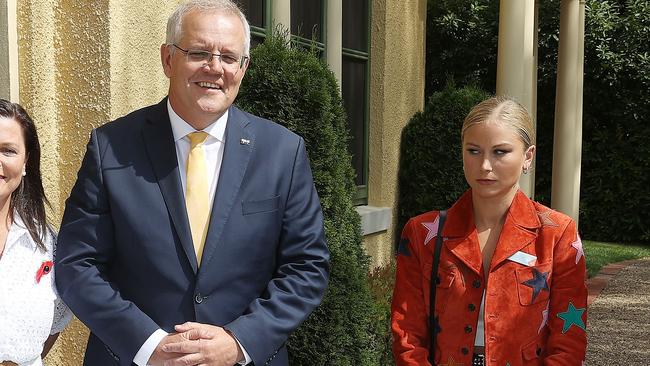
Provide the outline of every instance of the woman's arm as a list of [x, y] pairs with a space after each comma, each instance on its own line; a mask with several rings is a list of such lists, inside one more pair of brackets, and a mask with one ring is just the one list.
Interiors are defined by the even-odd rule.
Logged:
[[41, 358], [45, 358], [48, 353], [53, 346], [57, 339], [59, 335], [59, 333], [55, 333], [57, 334], [50, 335], [46, 340], [43, 346], [43, 350], [41, 354]]

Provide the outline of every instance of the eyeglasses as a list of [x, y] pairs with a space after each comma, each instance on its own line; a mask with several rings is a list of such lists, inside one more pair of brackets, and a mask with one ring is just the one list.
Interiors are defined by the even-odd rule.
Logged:
[[233, 54], [216, 54], [203, 50], [187, 50], [180, 47], [175, 44], [170, 44], [185, 54], [188, 62], [202, 65], [203, 66], [210, 64], [215, 57], [224, 69], [235, 72], [239, 69], [242, 68], [249, 56], [237, 56]]

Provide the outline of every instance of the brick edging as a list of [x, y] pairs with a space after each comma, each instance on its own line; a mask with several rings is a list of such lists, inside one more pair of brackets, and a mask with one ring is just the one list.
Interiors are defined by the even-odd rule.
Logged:
[[623, 269], [631, 265], [635, 264], [644, 260], [645, 259], [631, 259], [609, 264], [601, 268], [597, 275], [587, 280], [588, 296], [588, 300], [587, 304], [590, 305], [600, 294], [607, 286], [612, 278], [613, 278]]

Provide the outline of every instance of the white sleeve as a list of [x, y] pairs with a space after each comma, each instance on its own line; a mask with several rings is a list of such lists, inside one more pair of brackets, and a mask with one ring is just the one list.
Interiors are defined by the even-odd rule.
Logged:
[[148, 365], [148, 361], [158, 345], [162, 340], [162, 339], [169, 334], [161, 329], [159, 329], [152, 333], [149, 337], [140, 348], [136, 354], [133, 361], [136, 365], [140, 366], [144, 366]]

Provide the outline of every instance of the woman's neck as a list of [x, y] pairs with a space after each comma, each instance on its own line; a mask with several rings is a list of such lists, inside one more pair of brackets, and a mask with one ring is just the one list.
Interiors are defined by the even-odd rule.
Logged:
[[516, 187], [505, 195], [499, 197], [485, 198], [479, 197], [478, 195], [472, 194], [474, 220], [476, 227], [479, 231], [487, 229], [491, 229], [499, 227], [503, 224], [507, 212], [517, 192], [518, 187]]

